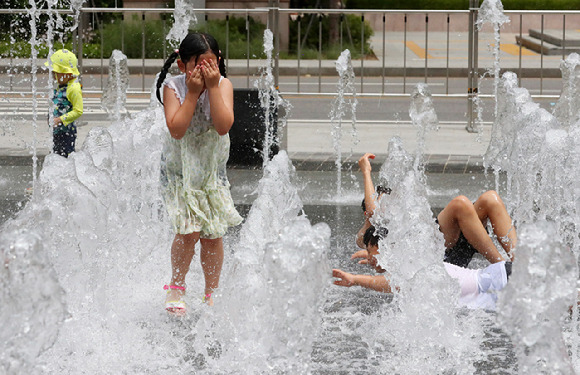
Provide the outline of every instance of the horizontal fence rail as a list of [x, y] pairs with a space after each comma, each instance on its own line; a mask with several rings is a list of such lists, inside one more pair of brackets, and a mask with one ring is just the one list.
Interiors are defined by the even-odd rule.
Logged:
[[[410, 86], [420, 82], [428, 83], [436, 97], [465, 98], [470, 103], [477, 97], [484, 99], [494, 96], [481, 93], [477, 85], [489, 77], [493, 62], [490, 49], [496, 42], [490, 24], [478, 30], [475, 24], [478, 12], [477, 1], [472, 1], [472, 7], [464, 10], [293, 9], [274, 7], [247, 9], [193, 9], [197, 19], [196, 29], [213, 32], [221, 24], [224, 35], [215, 35], [220, 43], [229, 75], [237, 80], [237, 85], [251, 88], [265, 62], [259, 32], [267, 27], [275, 34], [275, 48], [272, 62], [275, 85], [282, 94], [308, 97], [314, 95], [326, 96], [335, 95], [337, 74], [334, 62], [340, 52], [347, 48], [351, 50], [353, 67], [357, 80], [357, 97], [404, 97], [410, 95]], [[54, 46], [70, 45], [79, 58], [84, 89], [88, 93], [100, 94], [106, 86], [109, 56], [105, 52], [114, 47], [129, 55], [129, 70], [132, 76], [130, 92], [140, 94], [149, 93], [156, 74], [174, 46], [166, 38], [172, 24], [173, 8], [82, 8], [75, 12], [69, 9], [0, 9], [0, 16], [9, 17], [11, 41], [5, 38], [0, 65], [1, 91], [5, 93], [26, 92], [30, 86], [27, 76], [31, 65], [30, 59], [21, 56], [14, 41], [22, 31], [19, 26], [32, 17], [45, 20], [57, 16], [66, 21], [64, 27], [52, 30]], [[546, 91], [544, 81], [548, 78], [561, 78], [560, 63], [570, 52], [580, 50], [577, 40], [570, 41], [570, 36], [580, 21], [580, 11], [505, 11], [511, 22], [502, 28], [500, 41], [502, 70], [510, 70], [518, 74], [521, 86], [528, 88], [533, 97], [551, 99], [558, 96]], [[561, 44], [557, 54], [549, 56], [548, 39], [541, 37], [537, 42], [540, 53], [525, 48], [529, 30], [536, 30], [542, 36], [548, 31], [559, 35]], [[234, 23], [242, 25], [243, 33], [233, 37], [229, 34]], [[467, 113], [471, 124], [474, 118], [469, 104]], [[43, 56], [35, 61], [40, 68], [45, 60]], [[70, 27], [77, 19], [78, 27]], [[465, 84], [456, 84], [463, 79]], [[331, 44], [330, 33], [334, 33]]]

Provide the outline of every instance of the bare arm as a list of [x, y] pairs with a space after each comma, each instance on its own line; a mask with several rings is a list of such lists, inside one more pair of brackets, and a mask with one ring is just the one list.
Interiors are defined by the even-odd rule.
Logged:
[[203, 60], [202, 66], [205, 82], [209, 95], [211, 117], [213, 122], [214, 127], [220, 136], [228, 133], [232, 126], [234, 121], [233, 102], [233, 87], [231, 83], [227, 78], [223, 78], [220, 84], [220, 73], [216, 62], [212, 60]]
[[[365, 221], [363, 226], [358, 232], [356, 236], [356, 244], [359, 248], [364, 249], [366, 248], [364, 243], [363, 241], [364, 235], [366, 231], [371, 225], [371, 224], [368, 217], [367, 218], [365, 213]], [[365, 200], [365, 206], [366, 204], [366, 198]]]
[[366, 153], [359, 159], [358, 163], [362, 173], [363, 177], [364, 190], [365, 202], [365, 215], [367, 219], [371, 217], [374, 212], [376, 205], [375, 188], [372, 180], [371, 173], [372, 170], [369, 159], [374, 159], [375, 155], [370, 153]]
[[393, 293], [389, 282], [384, 276], [378, 275], [374, 276], [370, 275], [361, 275], [351, 274], [338, 269], [333, 269], [333, 277], [340, 279], [338, 280], [334, 280], [334, 284], [340, 286], [349, 287], [354, 286], [358, 286], [377, 291], [387, 293]]
[[200, 68], [196, 67], [193, 72], [187, 72], [186, 82], [188, 89], [183, 103], [180, 102], [173, 90], [167, 86], [164, 87], [164, 107], [167, 126], [172, 137], [176, 139], [181, 139], [185, 134], [189, 127], [195, 111], [198, 98], [203, 88], [203, 81]]

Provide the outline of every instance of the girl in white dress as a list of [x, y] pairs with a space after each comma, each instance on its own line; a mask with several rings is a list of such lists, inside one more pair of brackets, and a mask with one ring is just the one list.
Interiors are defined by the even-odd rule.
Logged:
[[[160, 89], [163, 85], [163, 102], [167, 126], [171, 137], [166, 139], [162, 160], [162, 179], [166, 207], [176, 234], [171, 249], [172, 278], [170, 283], [164, 287], [167, 291], [166, 309], [170, 314], [185, 315], [186, 308], [183, 298], [185, 291], [185, 277], [189, 269], [196, 243], [201, 242], [200, 258], [205, 280], [205, 291], [203, 301], [209, 305], [213, 305], [212, 293], [218, 287], [224, 255], [222, 238], [229, 227], [240, 224], [243, 220], [234, 207], [226, 174], [226, 165], [229, 155], [230, 142], [228, 133], [234, 121], [232, 84], [225, 76], [225, 68], [217, 42], [211, 35], [202, 33], [190, 33], [165, 63], [157, 81], [157, 97], [161, 103]], [[176, 59], [178, 67], [183, 74], [165, 80], [167, 72]]]

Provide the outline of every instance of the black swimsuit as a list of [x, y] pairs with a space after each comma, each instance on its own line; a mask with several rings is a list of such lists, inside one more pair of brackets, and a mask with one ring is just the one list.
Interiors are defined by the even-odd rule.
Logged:
[[467, 268], [469, 264], [472, 259], [474, 254], [478, 252], [466, 239], [461, 231], [459, 237], [456, 243], [453, 247], [446, 248], [444, 257], [444, 261], [464, 268]]
[[[474, 255], [478, 252], [467, 240], [461, 231], [460, 232], [459, 237], [456, 243], [453, 247], [446, 248], [444, 258], [444, 262], [450, 263], [460, 267], [467, 268]], [[439, 225], [437, 218], [435, 222]], [[488, 233], [487, 227], [485, 228]]]

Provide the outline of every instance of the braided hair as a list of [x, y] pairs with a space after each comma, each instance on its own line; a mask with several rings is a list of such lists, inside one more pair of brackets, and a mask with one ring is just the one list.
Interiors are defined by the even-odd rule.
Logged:
[[160, 103], [163, 104], [160, 94], [160, 89], [172, 64], [173, 64], [178, 56], [185, 65], [194, 57], [196, 63], [200, 55], [210, 51], [215, 55], [218, 60], [218, 67], [221, 75], [226, 77], [226, 73], [225, 64], [223, 59], [217, 42], [215, 38], [209, 34], [198, 32], [190, 32], [181, 43], [178, 50], [177, 50], [172, 53], [164, 64], [157, 81], [156, 86], [156, 96]]

